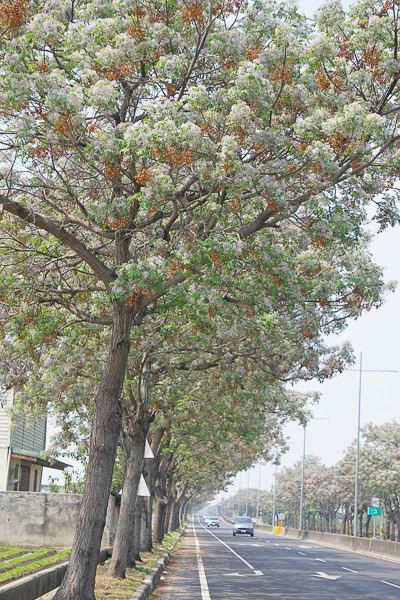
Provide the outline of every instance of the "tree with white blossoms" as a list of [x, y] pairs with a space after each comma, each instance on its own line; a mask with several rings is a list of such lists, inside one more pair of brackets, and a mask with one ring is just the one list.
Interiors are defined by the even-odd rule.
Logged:
[[[44, 303], [62, 307], [83, 322], [113, 327], [97, 395], [85, 492], [67, 574], [56, 596], [58, 600], [93, 600], [95, 571], [121, 421], [120, 403], [132, 331], [165, 302], [178, 305], [197, 286], [217, 294], [220, 303], [244, 303], [252, 296], [250, 311], [270, 309], [269, 288], [279, 289], [282, 304], [291, 274], [285, 265], [285, 252], [312, 253], [321, 247], [330, 259], [313, 270], [309, 302], [321, 307], [338, 302], [348, 317], [380, 302], [382, 287], [379, 271], [372, 266], [365, 252], [350, 249], [359, 239], [368, 201], [377, 204], [376, 217], [383, 227], [398, 220], [394, 204], [399, 152], [398, 112], [397, 4], [361, 2], [347, 18], [336, 2], [322, 8], [317, 19], [318, 33], [314, 36], [293, 6], [257, 1], [248, 6], [245, 0], [150, 1], [114, 0], [105, 5], [94, 0], [81, 4], [67, 0], [11, 0], [3, 4], [0, 18], [2, 59], [0, 105], [2, 132], [0, 204], [4, 218], [1, 224], [5, 289], [1, 301], [7, 305], [6, 321], [12, 319], [13, 306]], [[317, 283], [322, 270], [337, 278], [335, 256], [345, 256], [356, 258], [340, 295]], [[313, 336], [305, 304], [303, 336]], [[270, 283], [262, 301], [254, 301], [262, 283]], [[257, 275], [249, 288], [245, 274], [252, 271]]]

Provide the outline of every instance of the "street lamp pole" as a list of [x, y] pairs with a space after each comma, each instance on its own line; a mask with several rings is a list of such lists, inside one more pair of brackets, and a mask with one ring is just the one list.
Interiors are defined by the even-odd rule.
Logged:
[[257, 504], [257, 524], [258, 526], [259, 518], [259, 507], [260, 493], [260, 489], [261, 471], [261, 461], [260, 459], [259, 466], [259, 476], [258, 485]]
[[357, 537], [358, 533], [358, 506], [359, 484], [359, 461], [360, 439], [360, 424], [361, 402], [361, 394], [362, 372], [362, 352], [360, 355], [359, 384], [359, 391], [358, 414], [357, 439], [356, 464], [355, 497], [355, 514], [354, 533], [354, 537]]
[[247, 487], [246, 504], [246, 516], [248, 516], [248, 509], [249, 491], [249, 469], [248, 471]]
[[304, 425], [304, 432], [303, 453], [302, 472], [301, 489], [300, 510], [300, 530], [304, 529], [303, 528], [303, 511], [304, 489], [304, 483], [305, 463], [305, 459], [306, 437], [306, 425]]
[[[354, 530], [354, 537], [358, 537], [358, 509], [359, 487], [359, 464], [360, 442], [360, 427], [361, 405], [361, 394], [362, 372], [387, 373], [399, 373], [395, 370], [362, 370], [362, 352], [360, 355], [359, 380], [359, 388], [358, 411], [357, 436], [356, 463], [355, 490], [355, 508], [354, 513], [355, 517]], [[355, 369], [346, 369], [352, 371]]]
[[241, 483], [241, 473], [239, 473], [239, 483], [238, 500], [238, 516], [240, 516], [240, 499]]
[[276, 505], [276, 501], [277, 483], [277, 462], [275, 465], [275, 481], [274, 490], [273, 509], [273, 514], [272, 525], [275, 526], [275, 519]]

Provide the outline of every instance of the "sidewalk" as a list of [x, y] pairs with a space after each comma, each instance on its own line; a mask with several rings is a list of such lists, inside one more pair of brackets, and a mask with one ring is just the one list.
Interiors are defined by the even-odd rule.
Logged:
[[175, 552], [162, 577], [155, 591], [151, 597], [151, 600], [189, 600], [201, 600], [201, 594], [197, 564], [196, 548], [192, 529], [191, 525], [188, 525], [178, 548]]

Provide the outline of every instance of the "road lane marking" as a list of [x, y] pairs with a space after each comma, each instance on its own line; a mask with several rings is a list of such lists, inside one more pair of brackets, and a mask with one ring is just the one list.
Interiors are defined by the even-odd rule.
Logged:
[[204, 567], [202, 559], [200, 553], [200, 546], [197, 537], [194, 521], [193, 518], [193, 530], [197, 556], [198, 568], [202, 600], [211, 600]]
[[315, 558], [315, 560], [326, 563], [328, 561], [319, 558]]
[[306, 556], [306, 554], [302, 552], [298, 551], [299, 554]]
[[340, 578], [342, 576], [332, 576], [327, 574], [323, 572], [316, 572], [316, 574], [311, 574], [311, 576], [321, 578], [332, 580], [335, 580]]
[[203, 528], [208, 533], [211, 535], [227, 548], [248, 567], [255, 573], [258, 574], [264, 574], [260, 571], [258, 571], [248, 562], [237, 553], [227, 544], [223, 541], [217, 536], [202, 525], [199, 520], [199, 523]]
[[277, 543], [273, 543], [275, 544], [274, 545], [279, 546], [281, 545]]
[[236, 572], [224, 574], [224, 576], [241, 577], [249, 577], [258, 576], [262, 576], [265, 574], [261, 571], [256, 570], [255, 569], [254, 574], [247, 573], [249, 574], [242, 574], [238, 572]]
[[290, 550], [292, 549], [288, 547], [284, 547], [286, 548], [285, 549]]
[[390, 586], [395, 587], [399, 589], [400, 589], [400, 586], [396, 585], [386, 581], [382, 580], [381, 581], [381, 582]]
[[343, 569], [354, 573], [358, 573], [359, 572], [345, 567], [340, 567]]

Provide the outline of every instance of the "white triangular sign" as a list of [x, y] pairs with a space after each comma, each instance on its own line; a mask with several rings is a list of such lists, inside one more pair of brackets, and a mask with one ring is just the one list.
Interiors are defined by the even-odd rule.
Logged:
[[141, 475], [138, 487], [137, 496], [146, 497], [150, 497], [150, 493], [147, 486], [144, 478], [142, 474]]
[[152, 451], [149, 443], [147, 439], [146, 438], [145, 447], [144, 458], [147, 459], [154, 459], [154, 455]]

